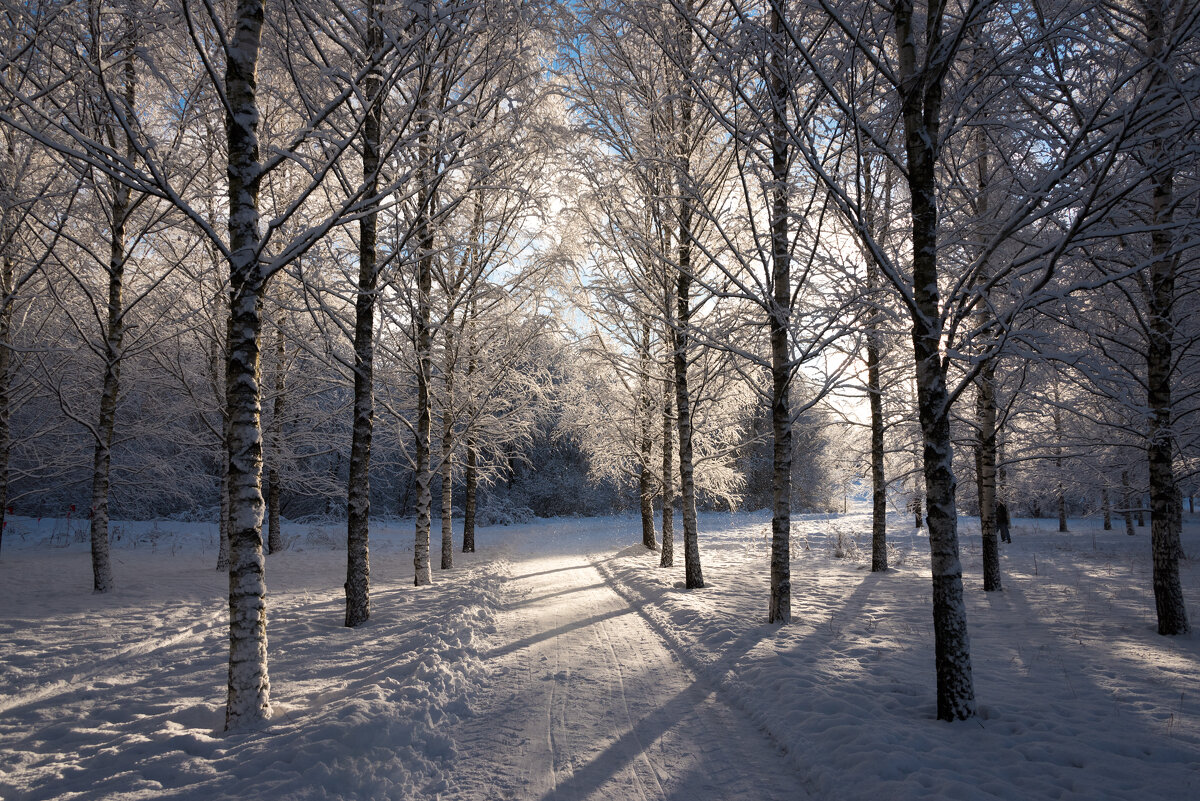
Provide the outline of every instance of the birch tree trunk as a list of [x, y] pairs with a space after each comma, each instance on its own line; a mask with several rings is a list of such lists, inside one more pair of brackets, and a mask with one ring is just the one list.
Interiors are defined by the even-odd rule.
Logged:
[[11, 398], [13, 305], [15, 298], [15, 265], [12, 250], [15, 246], [17, 212], [16, 207], [17, 166], [14, 139], [15, 131], [4, 130], [6, 142], [6, 156], [0, 200], [0, 248], [4, 249], [0, 263], [0, 550], [2, 545], [7, 516], [11, 446]]
[[[415, 485], [416, 489], [416, 514], [414, 556], [414, 586], [422, 586], [432, 584], [430, 557], [431, 498], [431, 401], [430, 396], [432, 339], [431, 316], [431, 302], [434, 237], [431, 216], [433, 194], [426, 167], [422, 167], [419, 177], [421, 184], [417, 198], [418, 287], [416, 330], [417, 370], [417, 408]], [[422, 117], [422, 163], [429, 164], [429, 116], [426, 107], [419, 110]]]
[[462, 549], [464, 553], [474, 553], [476, 549], [475, 544], [475, 531], [478, 477], [478, 463], [477, 446], [474, 438], [468, 434], [466, 441], [466, 456], [464, 474], [464, 521], [463, 544]]
[[[924, 443], [923, 464], [931, 557], [938, 719], [953, 720], [974, 717], [976, 709], [958, 540], [955, 502], [956, 486], [950, 430], [950, 399], [947, 384], [947, 368], [940, 351], [941, 317], [937, 257], [938, 213], [936, 195], [936, 144], [939, 140], [940, 115], [943, 92], [941, 74], [927, 64], [917, 66], [912, 0], [899, 0], [893, 7], [900, 79], [899, 88], [905, 135], [907, 176], [912, 207], [912, 272], [914, 308], [912, 336], [916, 369], [919, 416]], [[933, 17], [925, 22], [926, 52], [942, 59], [941, 21]]]
[[285, 371], [286, 357], [286, 348], [282, 326], [276, 325], [275, 367], [276, 367], [273, 405], [271, 423], [271, 441], [273, 446], [268, 473], [268, 527], [267, 554], [274, 554], [283, 550], [280, 507], [281, 501], [280, 471], [279, 467], [283, 436], [283, 417], [286, 407], [286, 375]]
[[1133, 498], [1132, 491], [1130, 487], [1128, 471], [1122, 471], [1121, 476], [1123, 491], [1124, 519], [1126, 534], [1129, 536], [1134, 536], [1133, 511], [1132, 513]]
[[116, 189], [111, 210], [113, 223], [111, 231], [107, 315], [105, 329], [103, 380], [95, 439], [92, 480], [90, 533], [94, 591], [103, 593], [111, 590], [114, 585], [109, 546], [109, 524], [108, 505], [110, 485], [111, 447], [115, 426], [116, 408], [118, 398], [123, 336], [122, 297], [125, 251], [125, 217], [129, 204], [129, 192], [125, 189]]
[[430, 402], [431, 340], [429, 297], [431, 289], [431, 255], [423, 255], [419, 258], [417, 340], [418, 350], [416, 456], [415, 482], [416, 488], [416, 513], [414, 555], [414, 586], [424, 586], [432, 583], [430, 555], [431, 513], [431, 413]]
[[882, 572], [888, 570], [886, 523], [886, 493], [884, 425], [882, 406], [883, 402], [880, 369], [881, 363], [879, 347], [877, 343], [877, 327], [873, 322], [868, 332], [867, 355], [868, 380], [867, 387], [871, 419], [872, 526], [872, 572]]
[[230, 567], [230, 534], [229, 530], [230, 506], [228, 427], [227, 423], [223, 422], [224, 434], [220, 450], [222, 463], [220, 487], [219, 526], [219, 546], [216, 568], [217, 572], [227, 572]]
[[[874, 311], [867, 322], [866, 339], [867, 390], [871, 419], [871, 448], [870, 463], [872, 486], [872, 572], [885, 572], [888, 568], [886, 522], [886, 503], [885, 444], [884, 433], [881, 337], [880, 315]], [[879, 287], [879, 268], [872, 254], [866, 253], [867, 296], [873, 301]], [[883, 215], [888, 220], [892, 212], [892, 180], [890, 172], [886, 173]], [[864, 163], [865, 184], [873, 190], [871, 162], [867, 159]], [[877, 235], [878, 228], [874, 212], [871, 205], [867, 223], [873, 235]]]
[[981, 524], [984, 591], [1002, 591], [1002, 584], [996, 526], [996, 429], [995, 368], [993, 360], [989, 360], [981, 369], [977, 382], [977, 414], [979, 465], [979, 495]]
[[[679, 271], [677, 287], [677, 318], [676, 345], [674, 354], [676, 414], [679, 442], [680, 485], [684, 542], [685, 586], [689, 589], [704, 587], [699, 552], [693, 463], [692, 424], [688, 383], [688, 349], [689, 335], [686, 327], [690, 324], [691, 245], [681, 241], [679, 255]], [[681, 233], [690, 234], [691, 215], [688, 209], [682, 216]]]
[[[674, 566], [674, 532], [673, 528], [675, 499], [674, 483], [674, 447], [677, 434], [673, 418], [674, 398], [674, 383], [671, 377], [672, 366], [665, 371], [662, 411], [662, 430], [663, 442], [662, 465], [662, 525], [661, 530], [662, 538], [660, 568], [670, 568]], [[668, 351], [674, 353], [674, 339], [672, 327], [669, 323], [664, 333]], [[669, 286], [665, 289], [666, 307], [669, 311], [673, 293]]]
[[[981, 367], [976, 383], [977, 475], [980, 515], [984, 591], [1002, 591], [998, 540], [996, 526], [996, 429], [997, 413], [995, 392], [996, 386], [996, 359], [988, 357]], [[980, 240], [986, 239], [990, 232], [988, 192], [989, 188], [989, 164], [987, 139], [981, 127], [977, 139], [977, 186], [976, 215], [980, 223]], [[986, 330], [992, 322], [989, 304], [981, 301], [975, 314], [979, 330]], [[981, 283], [986, 284], [990, 271], [982, 268], [980, 274]], [[986, 295], [987, 289], [981, 290]]]
[[[693, 206], [690, 155], [693, 114], [693, 101], [689, 82], [691, 76], [685, 72], [681, 77], [679, 127], [676, 182], [680, 197], [678, 256], [676, 283], [676, 315], [674, 359], [676, 407], [676, 418], [679, 440], [680, 489], [682, 507], [685, 571], [685, 586], [689, 589], [704, 587], [698, 544], [698, 529], [696, 512], [692, 438], [693, 432], [688, 381], [688, 368], [690, 333], [693, 236]], [[686, 69], [690, 69], [693, 44], [692, 30], [689, 19], [680, 19], [683, 57]], [[685, 13], [690, 17], [693, 8], [689, 1]]]
[[[473, 432], [476, 410], [473, 404], [468, 409], [467, 417], [469, 424], [466, 433], [465, 445], [466, 455], [464, 473], [464, 511], [463, 544], [462, 549], [464, 553], [475, 553], [475, 529], [477, 505], [478, 470], [478, 459], [477, 442]], [[473, 331], [469, 325], [466, 330], [469, 358], [467, 370], [467, 383], [469, 388], [477, 368]], [[470, 312], [472, 319], [476, 316], [474, 302]]]
[[789, 314], [791, 303], [788, 202], [788, 124], [786, 111], [787, 91], [782, 22], [778, 6], [773, 3], [771, 13], [772, 46], [769, 64], [770, 73], [772, 172], [771, 200], [772, 294], [769, 319], [769, 335], [771, 348], [773, 459], [772, 485], [773, 505], [768, 623], [789, 623], [791, 614], [790, 549], [790, 505], [792, 482], [792, 425], [789, 401], [791, 362], [789, 350]]
[[[867, 378], [867, 390], [871, 419], [872, 534], [872, 572], [882, 572], [888, 569], [886, 526], [886, 490], [884, 429], [879, 322], [877, 314], [873, 314], [867, 324], [866, 344]], [[868, 293], [873, 294], [877, 287], [877, 272], [872, 259], [868, 258], [867, 265]]]
[[[94, 591], [103, 593], [111, 590], [114, 584], [109, 548], [109, 508], [111, 452], [120, 386], [120, 373], [123, 354], [124, 318], [123, 292], [126, 263], [126, 225], [133, 203], [131, 189], [115, 179], [110, 181], [112, 195], [110, 207], [110, 253], [107, 274], [108, 279], [106, 317], [103, 331], [104, 341], [103, 376], [98, 418], [96, 425], [91, 497], [91, 545]], [[131, 29], [126, 35], [123, 71], [124, 90], [122, 99], [126, 110], [133, 111], [136, 99], [135, 40]], [[135, 156], [134, 144], [127, 135], [119, 134], [124, 140], [124, 157], [132, 162]], [[119, 124], [113, 122], [108, 125], [109, 145], [115, 148]]]
[[[1147, 397], [1150, 414], [1147, 449], [1149, 472], [1154, 591], [1159, 634], [1176, 635], [1187, 633], [1189, 628], [1178, 563], [1183, 554], [1181, 542], [1182, 509], [1173, 469], [1173, 437], [1174, 410], [1172, 399], [1173, 337], [1175, 333], [1175, 288], [1178, 254], [1174, 252], [1174, 172], [1168, 161], [1171, 156], [1166, 138], [1157, 136], [1151, 147], [1154, 172], [1151, 176], [1152, 200], [1151, 257], [1148, 303], [1149, 345], [1147, 352]], [[1165, 103], [1167, 94], [1178, 90], [1167, 69], [1165, 18], [1171, 9], [1167, 0], [1143, 0], [1148, 54], [1154, 66], [1150, 83], [1150, 96]]]
[[1059, 387], [1056, 381], [1054, 388], [1054, 405], [1052, 411], [1052, 419], [1055, 429], [1056, 440], [1055, 449], [1056, 493], [1056, 502], [1058, 518], [1058, 529], [1061, 534], [1068, 531], [1063, 473], [1063, 448], [1064, 434]]
[[[370, 619], [369, 515], [370, 511], [370, 466], [374, 413], [373, 378], [374, 350], [374, 316], [378, 274], [377, 259], [378, 203], [373, 202], [359, 222], [359, 269], [355, 308], [354, 353], [354, 394], [351, 449], [348, 480], [347, 517], [347, 572], [344, 588], [346, 596], [345, 627], [355, 627]], [[362, 131], [362, 163], [366, 197], [373, 198], [377, 193], [380, 160], [379, 151], [381, 132], [381, 83], [376, 69], [369, 69], [363, 82], [363, 90], [368, 102]], [[378, 58], [382, 43], [376, 0], [368, 0], [366, 11], [368, 18], [365, 54], [372, 61]]]
[[[872, 572], [883, 572], [888, 569], [887, 546], [887, 492], [885, 466], [885, 426], [883, 413], [882, 350], [882, 315], [877, 299], [880, 288], [880, 269], [876, 257], [868, 248], [864, 248], [867, 299], [872, 304], [866, 324], [867, 394], [871, 418], [871, 443], [870, 464], [872, 487]], [[893, 211], [892, 194], [894, 178], [891, 170], [885, 165], [883, 172], [882, 214], [878, 216], [875, 202], [868, 202], [864, 209], [864, 224], [872, 237], [883, 237], [879, 220], [892, 220]], [[873, 197], [877, 184], [870, 156], [861, 159], [863, 185], [867, 197]]]
[[[216, 308], [213, 313], [214, 327], [210, 353], [209, 377], [221, 416], [219, 455], [220, 466], [219, 547], [216, 568], [217, 572], [228, 572], [230, 565], [229, 530], [230, 497], [229, 474], [229, 408], [226, 397], [228, 344], [232, 335], [232, 317], [226, 307], [228, 296], [222, 289], [214, 293], [212, 302]], [[217, 131], [206, 117], [205, 126], [205, 153], [206, 159], [205, 178], [209, 186], [217, 186], [219, 165]], [[219, 275], [224, 267], [223, 258], [217, 243], [210, 239], [207, 246], [210, 265], [214, 275]], [[207, 220], [213, 232], [218, 231], [218, 200], [215, 196], [208, 199]], [[224, 335], [222, 340], [217, 324], [224, 320]]]
[[442, 455], [441, 478], [441, 569], [445, 570], [453, 568], [452, 493], [453, 467], [453, 420], [454, 370], [452, 353], [454, 347], [453, 324], [453, 314], [446, 322], [445, 333], [446, 346], [445, 388], [446, 396], [442, 412], [442, 426], [441, 449]]
[[640, 403], [641, 419], [639, 490], [640, 506], [643, 540], [643, 545], [652, 551], [658, 549], [655, 533], [653, 502], [653, 484], [651, 463], [652, 445], [651, 429], [653, 418], [653, 403], [651, 398], [650, 375], [650, 324], [648, 319], [643, 319], [639, 351], [640, 377]]
[[[213, 371], [213, 377], [218, 383], [217, 394], [221, 410], [221, 437], [220, 450], [221, 466], [219, 538], [219, 550], [216, 568], [218, 572], [228, 572], [230, 567], [230, 518], [229, 427], [229, 407], [226, 396], [228, 348], [232, 335], [233, 318], [223, 303], [220, 310], [225, 316], [225, 351], [222, 355], [214, 348], [212, 359], [220, 364]], [[214, 246], [214, 261], [218, 257]]]
[[921, 436], [918, 431], [917, 442], [913, 453], [914, 465], [913, 497], [911, 504], [911, 510], [914, 515], [914, 525], [917, 530], [923, 529], [924, 523], [924, 494], [921, 488], [923, 482], [922, 469], [922, 447], [920, 443]]
[[256, 74], [264, 16], [263, 0], [237, 0], [233, 38], [226, 52], [225, 88], [228, 104], [226, 123], [228, 154], [230, 277], [230, 333], [226, 371], [226, 398], [229, 415], [230, 552], [229, 597], [230, 621], [230, 652], [225, 729], [233, 729], [271, 717], [267, 661], [265, 560], [263, 554], [262, 529], [264, 505], [261, 489], [262, 459], [261, 414], [261, 389], [258, 382], [262, 320], [261, 303], [265, 278], [260, 260], [261, 237], [258, 204], [262, 170], [259, 160], [257, 81]]

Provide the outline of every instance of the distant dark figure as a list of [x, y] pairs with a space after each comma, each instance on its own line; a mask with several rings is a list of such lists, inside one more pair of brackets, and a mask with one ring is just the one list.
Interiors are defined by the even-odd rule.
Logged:
[[996, 511], [995, 515], [996, 521], [996, 527], [1002, 542], [1011, 543], [1010, 528], [1010, 519], [1008, 510], [1006, 506], [1003, 502], [998, 502], [996, 506]]

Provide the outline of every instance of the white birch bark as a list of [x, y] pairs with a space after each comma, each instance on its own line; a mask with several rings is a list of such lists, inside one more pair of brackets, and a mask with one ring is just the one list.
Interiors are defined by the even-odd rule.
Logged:
[[[897, 49], [909, 192], [911, 198], [913, 323], [912, 332], [917, 384], [918, 412], [923, 438], [923, 466], [931, 559], [938, 719], [957, 720], [975, 716], [976, 708], [957, 531], [956, 494], [950, 426], [951, 400], [947, 385], [947, 367], [941, 352], [941, 301], [939, 297], [937, 251], [938, 223], [936, 162], [944, 78], [935, 68], [918, 62], [913, 0], [899, 0], [892, 9]], [[933, 17], [925, 22], [925, 53], [942, 58], [941, 20]]]
[[[1151, 258], [1148, 299], [1149, 341], [1147, 352], [1147, 400], [1151, 412], [1147, 446], [1150, 489], [1153, 584], [1159, 634], [1176, 635], [1188, 633], [1189, 626], [1178, 566], [1183, 554], [1181, 542], [1181, 500], [1175, 480], [1174, 463], [1172, 379], [1176, 323], [1174, 316], [1178, 254], [1174, 252], [1175, 173], [1171, 166], [1167, 140], [1159, 135], [1150, 146], [1152, 206]], [[1143, 0], [1148, 55], [1152, 62], [1149, 96], [1165, 104], [1167, 94], [1178, 90], [1168, 71], [1166, 24], [1171, 8], [1167, 0]]]
[[[377, 259], [377, 237], [378, 205], [374, 203], [359, 222], [359, 270], [355, 309], [354, 348], [354, 393], [351, 452], [347, 493], [347, 574], [344, 588], [346, 596], [345, 626], [352, 627], [362, 624], [370, 618], [369, 518], [370, 510], [370, 464], [374, 416], [374, 317], [378, 274]], [[379, 178], [381, 122], [381, 83], [375, 71], [369, 69], [363, 82], [363, 90], [369, 104], [364, 119], [362, 138], [362, 166], [367, 197], [375, 197]], [[378, 59], [382, 38], [376, 0], [368, 0], [366, 54], [369, 59]]]
[[[124, 333], [124, 278], [127, 258], [126, 225], [134, 203], [132, 192], [128, 186], [114, 179], [110, 181], [110, 254], [107, 272], [108, 277], [106, 315], [103, 330], [103, 373], [98, 419], [94, 430], [95, 440], [92, 475], [90, 532], [94, 591], [102, 593], [113, 589], [114, 584], [109, 545], [109, 501], [112, 448], [120, 386]], [[134, 21], [130, 18], [122, 47], [124, 51], [122, 70], [124, 112], [133, 112], [136, 100], [136, 82]], [[136, 156], [133, 143], [127, 135], [116, 133], [121, 127], [114, 122], [109, 122], [105, 134], [115, 150], [118, 138], [123, 139], [125, 158], [131, 160]], [[100, 64], [101, 55], [97, 51], [96, 58]]]
[[230, 649], [226, 711], [226, 729], [236, 729], [271, 717], [267, 653], [265, 564], [262, 536], [264, 505], [261, 485], [262, 471], [261, 391], [259, 383], [260, 348], [262, 324], [261, 301], [265, 281], [260, 256], [261, 239], [258, 201], [262, 169], [259, 162], [257, 70], [264, 15], [263, 0], [237, 0], [232, 41], [226, 52], [225, 90], [229, 105], [226, 122], [229, 196], [230, 335], [226, 371], [226, 399], [229, 419], [230, 557], [229, 589]]

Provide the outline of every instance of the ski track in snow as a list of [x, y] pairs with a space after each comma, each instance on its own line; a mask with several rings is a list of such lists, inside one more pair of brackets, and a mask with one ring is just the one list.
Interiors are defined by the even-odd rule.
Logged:
[[452, 780], [447, 799], [613, 799], [792, 799], [805, 797], [800, 775], [760, 730], [733, 711], [674, 657], [651, 627], [606, 583], [597, 568], [581, 555], [519, 559], [505, 588], [495, 648], [485, 656], [492, 663], [492, 688], [473, 717], [464, 722], [456, 736], [465, 758], [460, 781]]
[[[682, 590], [683, 566], [664, 571], [642, 546], [636, 517], [549, 521], [479, 531], [480, 554], [456, 555], [455, 570], [435, 573], [433, 587], [412, 587], [411, 522], [372, 521], [372, 619], [357, 630], [343, 628], [345, 554], [338, 525], [285, 526], [292, 547], [268, 558], [268, 628], [274, 719], [258, 730], [221, 733], [227, 656], [227, 577], [214, 571], [215, 526], [189, 523], [122, 523], [115, 547], [116, 591], [93, 595], [87, 544], [57, 521], [12, 520], [0, 561], [0, 797], [6, 801], [176, 799], [434, 799], [438, 801], [742, 800], [811, 798], [849, 800], [1046, 798], [1125, 801], [1200, 798], [1200, 634], [1163, 638], [1154, 633], [1148, 533], [1101, 532], [1098, 521], [1074, 521], [1067, 535], [1040, 521], [1014, 521], [1014, 544], [1002, 547], [1003, 593], [981, 592], [978, 521], [959, 520], [979, 719], [951, 725], [935, 720], [927, 542], [898, 516], [889, 521], [893, 570], [869, 574], [869, 515], [793, 517], [793, 623], [782, 627], [765, 624], [769, 516], [709, 514], [700, 519], [706, 587]], [[1188, 516], [1181, 573], [1194, 628], [1200, 625], [1200, 520]]]

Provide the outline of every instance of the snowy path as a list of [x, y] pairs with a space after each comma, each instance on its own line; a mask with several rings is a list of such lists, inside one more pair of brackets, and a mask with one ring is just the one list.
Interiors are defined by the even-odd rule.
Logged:
[[[885, 576], [869, 573], [870, 518], [862, 514], [794, 518], [793, 623], [783, 628], [766, 624], [769, 517], [709, 514], [702, 518], [705, 589], [684, 592], [682, 567], [664, 571], [642, 546], [637, 516], [541, 521], [480, 531], [480, 553], [463, 555], [429, 587], [412, 586], [411, 524], [379, 525], [372, 532], [373, 619], [355, 630], [343, 627], [345, 558], [336, 524], [295, 532], [292, 548], [269, 559], [272, 719], [264, 728], [223, 734], [227, 578], [212, 569], [217, 533], [211, 524], [122, 523], [129, 535], [114, 548], [119, 587], [107, 596], [93, 595], [87, 543], [53, 546], [54, 521], [17, 521], [26, 533], [0, 560], [0, 797], [5, 801], [226, 801], [448, 801], [625, 799], [911, 801], [938, 798], [1136, 801], [1200, 797], [1200, 635], [1163, 638], [1155, 633], [1148, 537], [1101, 530], [1099, 521], [1082, 521], [1066, 536], [1037, 521], [1018, 520], [1012, 545], [1002, 551], [1005, 591], [982, 593], [978, 523], [966, 521], [963, 549], [979, 718], [958, 726], [935, 721], [927, 545], [894, 519], [894, 567]], [[1190, 611], [1200, 609], [1200, 557], [1180, 563]], [[1187, 519], [1186, 552], [1200, 556], [1200, 518]]]
[[462, 721], [454, 735], [462, 761], [446, 797], [452, 799], [771, 799], [806, 797], [801, 777], [765, 734], [721, 701], [705, 683], [699, 682], [678, 662], [636, 609], [604, 582], [601, 573], [582, 555], [519, 560], [503, 592], [504, 603], [496, 622], [495, 649], [483, 655], [494, 671], [490, 688], [479, 698], [476, 714]]

